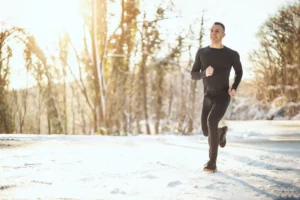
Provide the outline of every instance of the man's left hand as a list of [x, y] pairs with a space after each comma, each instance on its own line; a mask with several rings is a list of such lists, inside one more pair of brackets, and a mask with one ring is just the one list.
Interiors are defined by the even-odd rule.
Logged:
[[234, 97], [236, 93], [235, 89], [229, 88], [228, 92], [231, 97]]

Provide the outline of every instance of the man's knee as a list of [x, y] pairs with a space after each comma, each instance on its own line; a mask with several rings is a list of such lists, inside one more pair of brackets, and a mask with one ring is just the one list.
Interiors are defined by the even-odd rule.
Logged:
[[218, 120], [212, 117], [209, 117], [207, 121], [207, 124], [209, 128], [212, 128], [216, 126], [217, 128], [218, 124]]

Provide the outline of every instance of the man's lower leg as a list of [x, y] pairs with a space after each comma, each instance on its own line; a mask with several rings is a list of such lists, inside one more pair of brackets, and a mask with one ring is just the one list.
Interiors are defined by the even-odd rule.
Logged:
[[219, 144], [221, 148], [224, 148], [226, 145], [226, 137], [228, 129], [228, 128], [227, 126], [223, 126], [223, 127], [218, 129], [219, 135]]

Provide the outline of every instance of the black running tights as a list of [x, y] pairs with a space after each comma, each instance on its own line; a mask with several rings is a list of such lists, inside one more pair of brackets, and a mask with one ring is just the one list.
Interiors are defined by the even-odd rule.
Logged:
[[201, 120], [201, 124], [203, 133], [206, 136], [208, 136], [209, 152], [209, 157], [211, 161], [216, 161], [217, 159], [219, 142], [218, 125], [220, 121], [223, 117], [226, 111], [231, 99], [229, 94], [227, 93], [221, 93], [223, 94], [215, 95], [209, 95], [207, 93], [204, 97], [203, 104]]

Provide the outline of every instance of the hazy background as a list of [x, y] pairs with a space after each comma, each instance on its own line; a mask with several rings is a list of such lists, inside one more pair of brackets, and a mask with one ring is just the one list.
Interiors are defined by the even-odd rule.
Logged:
[[[114, 0], [108, 1], [84, 0], [0, 0], [0, 21], [1, 25], [0, 56], [0, 133], [69, 134], [112, 134], [121, 135], [129, 133], [158, 134], [168, 132], [179, 134], [188, 134], [199, 133], [202, 102], [202, 81], [193, 82], [189, 74], [197, 49], [209, 45], [209, 30], [213, 22], [220, 21], [226, 25], [225, 45], [239, 52], [244, 69], [244, 76], [239, 88], [237, 97], [233, 99], [224, 119], [237, 120], [285, 119], [292, 120], [300, 119], [300, 97], [299, 80], [300, 70], [299, 51], [300, 47], [299, 28], [300, 5], [299, 1], [276, 0], [260, 1], [215, 0], [211, 1], [201, 1], [182, 0], [164, 1]], [[234, 77], [233, 70], [230, 78]]]

